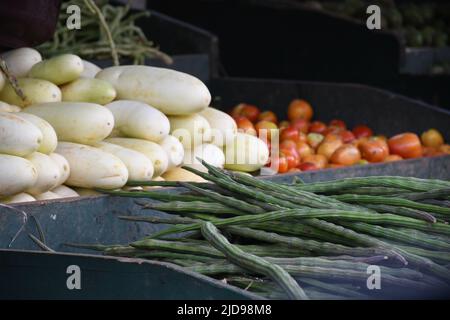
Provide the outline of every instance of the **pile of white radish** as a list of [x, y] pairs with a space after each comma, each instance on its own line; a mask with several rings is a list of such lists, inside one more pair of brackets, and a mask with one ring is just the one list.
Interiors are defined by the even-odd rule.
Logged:
[[207, 87], [199, 79], [184, 73], [168, 69], [145, 66], [122, 66], [103, 69], [74, 55], [65, 54], [42, 60], [40, 53], [31, 48], [21, 48], [0, 54], [6, 62], [10, 71], [17, 79], [26, 99], [19, 97], [0, 71], [0, 203], [11, 203], [64, 198], [96, 194], [95, 189], [116, 189], [124, 187], [127, 181], [169, 180], [174, 181], [200, 181], [200, 178], [181, 168], [182, 164], [201, 170], [207, 169], [196, 159], [201, 158], [216, 166], [247, 172], [257, 170], [268, 162], [268, 151], [266, 145], [258, 138], [238, 132], [235, 121], [225, 113], [209, 106], [212, 99]]

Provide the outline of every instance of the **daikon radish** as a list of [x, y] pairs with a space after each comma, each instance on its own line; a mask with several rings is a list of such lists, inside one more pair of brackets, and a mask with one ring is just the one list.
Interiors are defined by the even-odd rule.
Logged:
[[79, 78], [84, 70], [84, 66], [81, 58], [75, 55], [71, 54], [62, 54], [40, 62], [35, 64], [33, 66], [28, 74], [28, 77], [33, 78], [43, 79], [51, 82], [57, 85], [65, 84]]
[[154, 170], [153, 177], [157, 177], [166, 171], [168, 166], [168, 157], [166, 153], [162, 147], [156, 143], [149, 141], [140, 139], [126, 138], [109, 138], [104, 141], [111, 143], [143, 153], [146, 157], [150, 159], [153, 165]]
[[164, 173], [162, 176], [166, 181], [175, 181], [196, 182], [206, 182], [208, 181], [195, 174], [182, 168], [178, 167], [176, 167]]
[[260, 139], [251, 135], [243, 133], [237, 133], [234, 139], [228, 141], [224, 148], [225, 156], [225, 169], [249, 172], [258, 170], [268, 162], [269, 156], [269, 151], [267, 145]]
[[26, 193], [20, 193], [12, 196], [0, 199], [0, 203], [9, 204], [19, 203], [35, 201], [37, 200], [32, 196]]
[[110, 134], [114, 126], [114, 119], [112, 113], [106, 108], [100, 105], [91, 103], [71, 102], [61, 102], [57, 103], [51, 103], [39, 104], [28, 107], [22, 111], [33, 114], [42, 118], [49, 122], [56, 132], [59, 140], [85, 144], [93, 144], [102, 140]]
[[219, 147], [222, 147], [228, 141], [234, 138], [237, 132], [237, 127], [236, 123], [232, 117], [226, 113], [211, 107], [209, 107], [198, 113], [205, 118], [208, 122], [211, 128], [211, 143]]
[[108, 81], [113, 85], [117, 92], [118, 99], [130, 99], [144, 102], [158, 109], [167, 115], [186, 115], [199, 112], [208, 106], [211, 100], [210, 92], [203, 82], [192, 76], [181, 72], [168, 69], [146, 66], [116, 66], [104, 69], [97, 74], [96, 78]]
[[34, 125], [41, 131], [43, 138], [41, 143], [37, 151], [45, 154], [49, 154], [53, 152], [56, 148], [57, 144], [57, 136], [55, 131], [51, 125], [48, 122], [41, 118], [32, 114], [23, 112], [15, 113], [15, 115], [30, 122]]
[[172, 135], [179, 139], [185, 149], [189, 149], [193, 148], [198, 145], [209, 142], [211, 139], [211, 129], [209, 124], [207, 120], [203, 117], [197, 114], [186, 116], [170, 116], [169, 118], [171, 130]]
[[225, 161], [225, 157], [222, 149], [212, 144], [202, 144], [190, 150], [186, 150], [183, 162], [185, 166], [191, 167], [204, 172], [208, 171], [206, 167], [203, 166], [197, 158], [203, 159], [205, 161], [209, 164], [218, 167], [223, 168]]
[[126, 148], [116, 144], [105, 142], [100, 142], [94, 145], [94, 146], [104, 151], [112, 154], [119, 158], [123, 162], [127, 168], [129, 176], [128, 179], [132, 181], [148, 181], [152, 179], [154, 172], [152, 161], [147, 157], [143, 154], [139, 152], [132, 149]]
[[22, 108], [33, 104], [52, 102], [57, 102], [61, 101], [61, 92], [59, 88], [51, 82], [44, 80], [40, 79], [24, 78], [18, 78], [18, 84], [22, 90], [25, 96], [25, 100], [22, 100], [16, 93], [10, 84], [6, 84], [2, 91], [0, 91], [0, 100], [4, 101], [4, 102], [22, 107]]
[[59, 168], [60, 176], [60, 177], [57, 183], [57, 186], [64, 184], [65, 182], [68, 178], [70, 174], [70, 167], [68, 161], [61, 155], [56, 153], [52, 153], [49, 155]]
[[4, 112], [0, 112], [0, 153], [21, 156], [26, 156], [36, 151], [40, 146], [43, 140], [42, 132], [35, 125], [13, 113]]
[[46, 192], [35, 196], [36, 200], [42, 201], [43, 200], [50, 200], [63, 198], [61, 196], [51, 191], [48, 191]]
[[103, 80], [97, 79], [84, 78], [80, 78], [64, 85], [60, 87], [62, 94], [62, 101], [86, 102], [95, 103], [102, 105], [109, 103], [116, 97], [116, 92], [113, 86], [108, 82]]
[[59, 142], [56, 152], [64, 157], [68, 161], [70, 168], [70, 175], [65, 184], [69, 186], [87, 188], [96, 188], [113, 189], [122, 187], [128, 181], [128, 172], [126, 167], [120, 159], [113, 155], [97, 148], [85, 145], [68, 142]]
[[0, 55], [0, 56], [7, 64], [9, 71], [16, 77], [25, 77], [33, 66], [34, 65], [42, 60], [41, 54], [37, 50], [30, 48], [24, 47], [5, 52]]
[[179, 140], [175, 137], [171, 135], [168, 135], [159, 143], [166, 153], [168, 157], [168, 170], [169, 170], [182, 164], [185, 152], [183, 146]]
[[0, 154], [0, 197], [4, 197], [14, 195], [22, 192], [36, 183], [38, 176], [38, 172], [33, 163], [23, 158], [15, 156]]
[[88, 61], [84, 60], [82, 60], [83, 64], [83, 72], [80, 74], [80, 78], [95, 78], [96, 74], [100, 71], [101, 71], [101, 68], [94, 64]]
[[79, 197], [79, 194], [74, 190], [64, 185], [60, 185], [50, 191], [52, 192], [63, 198], [72, 197]]
[[13, 105], [11, 105], [2, 101], [0, 101], [0, 112], [11, 112], [15, 113], [16, 112], [20, 112], [21, 110], [21, 108], [17, 106]]
[[104, 106], [111, 111], [114, 116], [115, 124], [114, 130], [119, 131], [121, 135], [133, 138], [143, 139], [155, 142], [158, 142], [168, 135], [170, 130], [170, 124], [168, 118], [160, 111], [142, 102], [127, 100], [118, 100]]
[[58, 166], [49, 156], [39, 152], [35, 152], [25, 158], [33, 164], [37, 171], [37, 179], [35, 184], [24, 191], [34, 196], [48, 191], [56, 187], [58, 182], [60, 178], [60, 171]]

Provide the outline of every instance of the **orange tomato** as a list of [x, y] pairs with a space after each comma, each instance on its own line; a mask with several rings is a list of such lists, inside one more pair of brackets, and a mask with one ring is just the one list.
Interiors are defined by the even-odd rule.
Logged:
[[337, 135], [344, 131], [342, 128], [335, 126], [331, 126], [327, 127], [325, 131], [322, 134], [326, 136], [326, 135], [330, 134], [334, 134]]
[[330, 163], [347, 166], [355, 164], [359, 161], [361, 160], [361, 154], [357, 147], [353, 145], [349, 144], [348, 144], [340, 146], [331, 156], [330, 159]]
[[313, 109], [310, 104], [306, 101], [302, 99], [295, 99], [293, 100], [292, 100], [288, 107], [288, 119], [292, 121], [292, 120], [299, 119], [304, 119], [307, 121], [311, 120], [313, 116]]
[[243, 116], [237, 116], [239, 117], [235, 117], [234, 119], [238, 128], [239, 129], [244, 132], [255, 136], [257, 135], [256, 130], [252, 122], [247, 118]]
[[288, 170], [288, 174], [289, 173], [301, 172], [302, 171], [298, 168], [291, 168]]
[[364, 125], [359, 125], [355, 127], [354, 127], [352, 131], [354, 135], [357, 139], [360, 138], [365, 137], [369, 137], [373, 135], [373, 132], [368, 126]]
[[315, 121], [311, 123], [309, 127], [309, 132], [312, 133], [319, 133], [321, 134], [325, 132], [327, 128], [326, 124], [320, 121]]
[[309, 133], [307, 136], [307, 141], [310, 146], [315, 149], [316, 148], [319, 146], [322, 141], [323, 141], [324, 137], [322, 134], [316, 133]]
[[370, 138], [362, 141], [359, 145], [359, 149], [361, 153], [362, 157], [370, 162], [382, 162], [389, 154], [389, 149], [387, 144], [384, 140], [376, 138]]
[[297, 141], [307, 142], [307, 135], [305, 133], [301, 132], [299, 132], [299, 137], [298, 135]]
[[370, 163], [365, 159], [363, 159], [359, 160], [356, 164], [357, 165], [366, 165]]
[[316, 164], [309, 162], [303, 162], [297, 167], [302, 171], [307, 171], [316, 170], [320, 169], [316, 166]]
[[271, 141], [273, 135], [277, 133], [278, 129], [278, 128], [274, 122], [263, 120], [258, 122], [255, 125], [255, 129], [256, 129], [258, 133], [258, 137], [259, 137], [264, 140], [266, 138]]
[[257, 120], [260, 113], [260, 110], [254, 105], [244, 103], [240, 103], [234, 107], [231, 113], [232, 117], [244, 116], [244, 117], [248, 118], [251, 122], [255, 122]]
[[403, 159], [402, 157], [398, 155], [392, 154], [393, 155], [388, 155], [384, 160], [384, 162], [393, 162], [398, 161]]
[[276, 124], [278, 121], [277, 117], [274, 112], [270, 111], [263, 111], [265, 112], [261, 112], [258, 117], [258, 121], [268, 121]]
[[294, 140], [287, 139], [280, 142], [279, 149], [291, 149], [297, 151], [297, 142]]
[[439, 147], [439, 151], [444, 153], [445, 154], [450, 154], [450, 145], [448, 144], [444, 144]]
[[291, 126], [299, 130], [299, 132], [306, 133], [304, 134], [308, 133], [309, 128], [309, 124], [310, 125], [308, 121], [302, 118], [298, 118], [300, 119], [295, 119], [291, 121]]
[[330, 163], [332, 164], [328, 164], [326, 168], [332, 169], [336, 169], [346, 167], [346, 165], [340, 164]]
[[423, 132], [421, 136], [421, 140], [424, 146], [427, 147], [431, 147], [438, 148], [445, 143], [442, 135], [438, 130], [434, 129], [430, 129], [424, 132]]
[[318, 154], [312, 154], [314, 155], [309, 155], [304, 157], [302, 160], [302, 162], [309, 162], [315, 164], [318, 169], [322, 169], [325, 168], [328, 163], [328, 161], [326, 157], [322, 155]]
[[291, 126], [288, 127], [283, 129], [282, 129], [280, 133], [280, 139], [281, 141], [286, 140], [297, 140], [299, 137], [299, 131], [295, 128]]
[[390, 153], [399, 155], [404, 158], [414, 158], [422, 156], [423, 151], [419, 137], [413, 133], [402, 133], [390, 138], [388, 142]]
[[423, 150], [423, 155], [424, 157], [428, 157], [435, 156], [441, 154], [441, 152], [439, 152], [439, 149], [435, 147], [429, 147], [425, 146], [421, 149]]
[[278, 173], [284, 173], [288, 171], [289, 170], [288, 163], [286, 157], [281, 156], [279, 157], [274, 157], [271, 161], [270, 166], [276, 170], [277, 170]]
[[328, 134], [324, 139], [322, 143], [318, 146], [317, 150], [317, 154], [319, 154], [324, 155], [328, 160], [334, 152], [340, 147], [344, 144], [343, 143], [339, 136], [332, 134]]
[[301, 160], [306, 156], [314, 154], [314, 150], [305, 142], [301, 141], [298, 141], [296, 144], [296, 150]]
[[280, 151], [280, 155], [286, 158], [288, 165], [289, 168], [293, 168], [298, 166], [300, 162], [299, 156], [296, 150], [294, 149], [281, 149]]
[[330, 127], [335, 127], [339, 128], [346, 131], [347, 127], [344, 121], [342, 120], [336, 119], [334, 119], [330, 121], [329, 126]]

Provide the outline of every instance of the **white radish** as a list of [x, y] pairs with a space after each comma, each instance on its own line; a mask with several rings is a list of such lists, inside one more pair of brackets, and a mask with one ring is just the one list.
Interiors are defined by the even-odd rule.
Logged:
[[42, 132], [35, 125], [13, 113], [4, 112], [0, 112], [0, 153], [1, 153], [19, 156], [26, 156], [32, 153], [38, 149], [43, 140]]
[[20, 193], [32, 186], [36, 183], [38, 176], [37, 168], [31, 162], [23, 158], [15, 156], [0, 154], [0, 197], [5, 197]]
[[248, 172], [256, 171], [266, 164], [269, 159], [269, 151], [265, 142], [254, 136], [243, 133], [237, 133], [234, 139], [228, 141], [224, 149], [225, 153], [225, 168], [227, 169]]
[[61, 102], [57, 103], [49, 103], [34, 105], [26, 108], [22, 111], [33, 114], [42, 118], [49, 122], [56, 132], [59, 140], [63, 141], [67, 141], [84, 144], [92, 144], [100, 141], [107, 137], [112, 131], [114, 124], [114, 119], [112, 114], [109, 110], [98, 104], [77, 102]]
[[36, 200], [42, 201], [43, 200], [50, 200], [63, 198], [61, 196], [51, 191], [47, 191], [47, 192], [42, 193], [38, 195], [35, 195]]
[[154, 170], [153, 177], [157, 177], [166, 171], [168, 167], [168, 157], [166, 153], [162, 147], [156, 143], [149, 141], [140, 139], [126, 138], [109, 138], [104, 141], [111, 143], [143, 153], [146, 157], [150, 159], [153, 165]]
[[96, 74], [101, 71], [101, 68], [96, 65], [95, 64], [85, 60], [82, 60], [83, 66], [83, 71], [80, 75], [80, 78], [95, 78]]
[[11, 112], [15, 113], [16, 112], [20, 112], [21, 110], [21, 108], [17, 106], [13, 105], [11, 105], [2, 101], [0, 101], [0, 112]]
[[211, 100], [211, 95], [204, 83], [195, 77], [181, 72], [168, 69], [146, 66], [116, 66], [104, 69], [97, 74], [96, 78], [109, 81], [116, 89], [118, 99], [129, 99], [141, 101], [153, 106], [167, 115], [183, 115], [192, 114], [200, 111], [207, 107]]
[[132, 181], [148, 181], [152, 179], [154, 172], [153, 164], [151, 160], [143, 154], [139, 152], [132, 149], [126, 148], [116, 144], [105, 142], [100, 142], [94, 145], [94, 146], [104, 151], [112, 154], [119, 158], [123, 162], [127, 168], [129, 176], [128, 179]]
[[39, 117], [32, 114], [23, 112], [15, 113], [15, 115], [30, 122], [34, 125], [41, 131], [43, 138], [41, 143], [37, 151], [45, 154], [49, 154], [53, 152], [56, 148], [57, 144], [57, 136], [55, 131], [51, 125], [45, 120]]
[[0, 199], [0, 203], [9, 204], [19, 203], [36, 201], [36, 199], [32, 196], [26, 193], [21, 193], [8, 197]]
[[200, 112], [200, 115], [204, 117], [208, 122], [211, 128], [211, 143], [219, 147], [221, 147], [226, 144], [226, 142], [233, 138], [237, 132], [237, 127], [236, 123], [232, 117], [226, 113], [211, 107], [209, 107]]
[[113, 155], [97, 148], [85, 145], [68, 142], [59, 142], [56, 152], [66, 158], [70, 167], [70, 175], [65, 184], [69, 186], [87, 188], [95, 188], [114, 189], [122, 187], [128, 181], [128, 172], [126, 167], [120, 159]]
[[123, 136], [148, 140], [155, 142], [159, 142], [170, 133], [170, 124], [168, 118], [161, 112], [157, 109], [142, 102], [127, 100], [118, 100], [104, 106], [111, 111], [114, 116], [115, 124], [115, 129]]
[[170, 116], [169, 118], [171, 130], [171, 135], [175, 136], [183, 145], [184, 149], [190, 149], [194, 147], [203, 143], [209, 142], [211, 139], [211, 129], [209, 124], [207, 120], [203, 117], [197, 114], [185, 116]]
[[84, 69], [83, 63], [80, 57], [72, 54], [60, 54], [62, 55], [55, 56], [49, 59], [41, 61], [33, 66], [28, 74], [29, 78], [35, 78], [47, 80], [57, 85], [59, 85], [70, 82], [80, 77]]
[[209, 171], [201, 163], [197, 158], [199, 158], [205, 161], [209, 164], [216, 167], [223, 168], [225, 161], [225, 156], [222, 149], [212, 144], [202, 144], [190, 150], [186, 150], [183, 162], [185, 166], [191, 167], [204, 172]]
[[176, 167], [168, 171], [161, 176], [167, 181], [175, 181], [194, 182], [206, 182], [208, 181], [195, 174], [180, 167]]
[[55, 162], [59, 169], [60, 175], [60, 177], [57, 183], [57, 186], [64, 184], [70, 175], [70, 166], [67, 160], [61, 155], [57, 153], [52, 153], [48, 156]]
[[182, 144], [181, 143], [177, 138], [171, 135], [168, 135], [159, 143], [166, 153], [168, 157], [168, 170], [181, 165], [183, 161], [185, 151]]
[[50, 191], [52, 192], [63, 198], [74, 197], [79, 197], [79, 194], [74, 190], [64, 185], [60, 185]]
[[109, 103], [116, 97], [116, 92], [113, 86], [109, 82], [102, 80], [98, 79], [84, 78], [80, 78], [64, 85], [60, 87], [62, 94], [62, 101], [86, 102], [95, 103], [102, 105]]
[[22, 100], [16, 93], [10, 84], [6, 84], [2, 91], [0, 91], [0, 100], [4, 101], [4, 102], [22, 107], [34, 104], [52, 102], [57, 102], [61, 101], [61, 92], [59, 88], [54, 84], [48, 81], [40, 79], [24, 78], [18, 78], [18, 84], [22, 91], [25, 96], [25, 100]]
[[15, 77], [25, 77], [29, 72], [33, 65], [43, 60], [42, 59], [41, 55], [36, 49], [24, 47], [5, 52], [0, 55], [1, 58], [5, 60], [9, 70]]
[[48, 191], [56, 187], [58, 182], [60, 178], [60, 171], [58, 165], [47, 155], [37, 152], [35, 152], [25, 158], [33, 164], [37, 171], [38, 176], [35, 184], [24, 191], [34, 196]]

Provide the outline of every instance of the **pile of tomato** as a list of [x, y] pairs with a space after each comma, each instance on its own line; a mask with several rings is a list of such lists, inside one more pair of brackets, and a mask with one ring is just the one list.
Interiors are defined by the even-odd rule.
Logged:
[[395, 161], [426, 156], [450, 154], [450, 145], [445, 143], [442, 134], [434, 128], [422, 133], [421, 137], [414, 133], [408, 132], [399, 134], [389, 138], [382, 135], [376, 135], [370, 127], [362, 124], [350, 129], [343, 120], [335, 119], [327, 123], [321, 121], [313, 120], [314, 111], [310, 103], [302, 99], [293, 99], [289, 105], [287, 111], [287, 120], [278, 121], [276, 114], [271, 111], [262, 111], [255, 105], [240, 103], [232, 109], [231, 115], [235, 120], [239, 129], [247, 133], [258, 136], [268, 144], [270, 150], [276, 138], [279, 145], [276, 154], [271, 154], [271, 163], [266, 165], [277, 169], [278, 173], [336, 168], [354, 165]]

